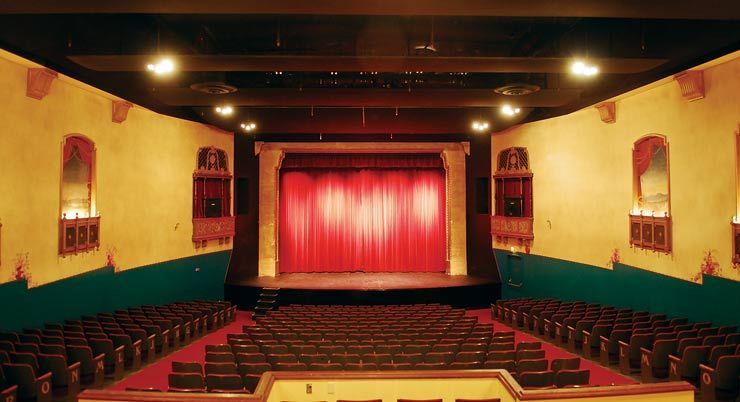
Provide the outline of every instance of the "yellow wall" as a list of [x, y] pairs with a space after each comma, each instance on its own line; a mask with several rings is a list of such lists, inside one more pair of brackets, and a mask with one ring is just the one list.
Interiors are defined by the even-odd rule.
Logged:
[[[192, 179], [198, 147], [213, 146], [226, 150], [233, 172], [233, 138], [231, 134], [201, 124], [161, 115], [135, 105], [129, 112], [127, 120], [120, 124], [111, 122], [111, 101], [118, 98], [61, 75], [52, 84], [50, 94], [40, 101], [26, 96], [26, 68], [39, 66], [0, 50], [0, 132], [0, 221], [2, 225], [0, 283], [10, 281], [16, 260], [27, 257], [33, 287], [106, 266], [106, 252], [113, 251], [118, 269], [128, 269], [204, 253], [231, 249], [231, 245], [210, 241], [207, 247], [196, 249], [192, 242]], [[101, 214], [100, 250], [62, 258], [58, 256], [58, 223], [60, 204], [61, 153], [63, 137], [73, 133], [82, 134], [96, 142], [96, 163], [97, 209]]]
[[[492, 159], [503, 149], [512, 146], [527, 146], [534, 179], [534, 239], [530, 253], [607, 268], [614, 249], [619, 249], [622, 263], [687, 280], [695, 279], [707, 252], [718, 262], [722, 277], [740, 280], [740, 271], [732, 266], [731, 218], [736, 214], [736, 163], [735, 138], [740, 122], [740, 52], [696, 68], [704, 71], [706, 94], [705, 99], [689, 102], [682, 97], [677, 83], [671, 77], [616, 98], [616, 123], [604, 124], [593, 106], [568, 115], [518, 126], [492, 136]], [[673, 223], [673, 253], [665, 254], [629, 247], [628, 214], [632, 207], [632, 145], [638, 138], [653, 133], [665, 135], [669, 144], [671, 207]], [[497, 243], [494, 238], [494, 247], [508, 249], [512, 244]]]

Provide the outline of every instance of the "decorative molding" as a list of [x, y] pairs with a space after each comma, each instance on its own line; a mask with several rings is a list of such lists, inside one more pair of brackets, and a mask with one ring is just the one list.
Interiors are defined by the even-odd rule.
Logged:
[[262, 149], [262, 148], [265, 144], [265, 142], [261, 141], [255, 141], [254, 146], [255, 150], [254, 148], [255, 155], [259, 155]]
[[121, 123], [126, 120], [128, 115], [129, 109], [133, 107], [133, 104], [127, 101], [117, 100], [112, 100], [112, 122], [117, 123]]
[[705, 90], [703, 74], [703, 70], [688, 70], [673, 76], [678, 83], [683, 97], [689, 101], [693, 101], [703, 99], [705, 95]]
[[226, 217], [208, 218], [193, 218], [193, 232], [192, 241], [196, 243], [196, 247], [203, 243], [213, 239], [221, 239], [225, 241], [229, 238], [233, 237], [235, 233], [235, 216], [224, 216]]
[[26, 95], [29, 97], [40, 100], [49, 94], [51, 85], [54, 79], [58, 78], [58, 73], [52, 70], [45, 68], [29, 68], [27, 74], [27, 90]]
[[605, 123], [610, 124], [616, 122], [616, 109], [615, 102], [605, 102], [594, 106], [599, 112], [601, 120]]
[[636, 247], [668, 253], [670, 253], [672, 248], [671, 231], [671, 216], [651, 216], [637, 215], [629, 214], [630, 236], [630, 245]]
[[533, 233], [533, 217], [512, 217], [493, 215], [491, 218], [491, 233], [493, 236], [500, 237], [513, 238], [523, 240], [531, 240], [534, 238]]
[[63, 257], [67, 255], [99, 249], [100, 243], [100, 216], [84, 218], [67, 218], [65, 214], [59, 222], [60, 226], [59, 235], [59, 255]]
[[468, 141], [464, 141], [460, 143], [464, 152], [467, 156], [470, 156], [470, 142]]

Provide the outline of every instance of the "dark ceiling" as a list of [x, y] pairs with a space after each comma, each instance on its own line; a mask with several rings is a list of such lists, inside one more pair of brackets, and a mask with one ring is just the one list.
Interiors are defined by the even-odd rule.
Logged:
[[[488, 120], [495, 131], [522, 121], [531, 121], [567, 113], [738, 49], [740, 42], [740, 1], [654, 1], [529, 0], [526, 5], [484, 0], [365, 0], [241, 0], [117, 1], [67, 0], [4, 1], [0, 1], [0, 44], [8, 50], [158, 112], [212, 124], [236, 132], [240, 123], [249, 120], [258, 123], [258, 137], [265, 139], [308, 133], [439, 134], [468, 134], [472, 119]], [[154, 77], [145, 67], [159, 55], [173, 56], [179, 70], [171, 78]], [[569, 64], [578, 56], [600, 66], [601, 74], [590, 79], [570, 76]], [[523, 108], [516, 118], [504, 118], [497, 109], [506, 103]], [[215, 114], [212, 107], [226, 104], [235, 106], [235, 115], [225, 119]]]

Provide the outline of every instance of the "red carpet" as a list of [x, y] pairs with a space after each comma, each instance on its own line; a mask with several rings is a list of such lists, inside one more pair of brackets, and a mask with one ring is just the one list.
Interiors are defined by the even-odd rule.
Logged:
[[[245, 311], [237, 311], [236, 321], [217, 331], [197, 340], [184, 348], [159, 360], [109, 387], [114, 390], [124, 390], [128, 388], [154, 388], [166, 390], [168, 386], [168, 374], [170, 373], [172, 361], [193, 361], [204, 363], [205, 357], [205, 345], [227, 343], [227, 333], [241, 333], [243, 325], [252, 325], [251, 312]], [[586, 359], [581, 359], [581, 367], [591, 370], [590, 385], [615, 385], [636, 384], [634, 380]], [[516, 342], [529, 341], [541, 341], [540, 339], [509, 327], [491, 319], [489, 309], [469, 310], [468, 316], [477, 316], [480, 323], [494, 323], [494, 331], [515, 331]], [[542, 347], [545, 351], [547, 359], [579, 357], [549, 343], [542, 341]]]
[[[557, 358], [565, 358], [580, 357], [541, 339], [517, 330], [497, 321], [491, 319], [490, 314], [490, 309], [481, 309], [477, 310], [469, 310], [467, 315], [478, 317], [480, 323], [494, 323], [494, 332], [501, 331], [515, 331], [515, 340], [517, 343], [522, 342], [527, 342], [538, 341], [542, 342], [542, 349], [545, 350], [546, 358], [550, 361]], [[630, 378], [602, 366], [590, 360], [581, 358], [581, 368], [590, 370], [590, 385], [617, 385], [636, 384], [637, 382]]]
[[124, 390], [127, 388], [155, 388], [166, 391], [168, 387], [168, 375], [171, 371], [171, 361], [191, 362], [192, 361], [204, 364], [205, 360], [205, 345], [210, 344], [218, 344], [227, 343], [227, 333], [242, 333], [242, 325], [251, 325], [255, 323], [251, 320], [252, 311], [237, 311], [236, 321], [215, 332], [208, 334], [174, 353], [170, 354], [137, 372], [112, 385], [107, 389], [118, 390]]

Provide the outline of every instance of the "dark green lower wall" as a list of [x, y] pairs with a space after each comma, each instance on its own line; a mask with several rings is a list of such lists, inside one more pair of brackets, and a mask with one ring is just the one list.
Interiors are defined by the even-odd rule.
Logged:
[[614, 264], [614, 270], [609, 270], [583, 264], [535, 255], [519, 254], [513, 256], [507, 251], [496, 249], [495, 256], [502, 280], [502, 298], [507, 299], [525, 297], [541, 298], [551, 297], [569, 301], [578, 300], [663, 313], [673, 316], [684, 316], [693, 321], [710, 321], [718, 325], [737, 325], [740, 329], [740, 282], [704, 275], [702, 284], [689, 282], [621, 264]]
[[46, 322], [59, 322], [65, 319], [79, 319], [80, 315], [104, 312], [135, 305], [168, 303], [180, 300], [201, 299], [224, 299], [224, 280], [231, 250], [194, 256], [150, 265], [115, 273], [113, 267], [106, 267], [28, 290], [26, 281], [16, 281], [0, 285], [0, 305], [2, 309], [0, 316], [0, 330], [14, 330], [42, 326]]

